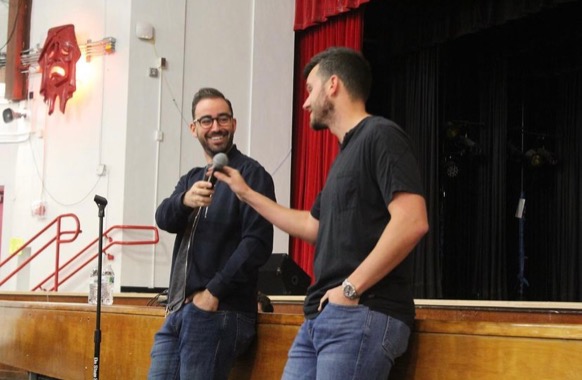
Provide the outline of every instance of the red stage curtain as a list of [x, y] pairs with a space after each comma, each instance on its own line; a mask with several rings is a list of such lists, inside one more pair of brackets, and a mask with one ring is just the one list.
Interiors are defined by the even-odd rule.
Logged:
[[[302, 71], [312, 56], [330, 46], [345, 46], [360, 50], [362, 46], [363, 32], [362, 24], [363, 16], [363, 9], [352, 11], [330, 19], [325, 23], [301, 32], [297, 36], [294, 94], [294, 119], [292, 169], [292, 209], [310, 210], [316, 196], [324, 185], [331, 163], [335, 158], [339, 149], [338, 139], [328, 131], [315, 132], [310, 128], [308, 112], [304, 111], [302, 107], [307, 95]], [[313, 246], [293, 237], [290, 242], [290, 256], [313, 278]]]
[[318, 23], [325, 22], [329, 17], [341, 14], [357, 8], [361, 5], [370, 1], [371, 0], [296, 0], [295, 21], [294, 30], [297, 31], [306, 29]]

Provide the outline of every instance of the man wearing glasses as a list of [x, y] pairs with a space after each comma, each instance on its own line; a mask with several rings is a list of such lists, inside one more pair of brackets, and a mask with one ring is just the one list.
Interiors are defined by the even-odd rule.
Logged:
[[156, 335], [151, 352], [151, 363], [148, 379], [227, 379], [236, 357], [248, 348], [256, 333], [255, 323], [257, 312], [256, 290], [258, 270], [267, 260], [272, 251], [274, 227], [249, 206], [239, 200], [226, 184], [209, 182], [214, 156], [221, 152], [228, 156], [228, 165], [236, 168], [253, 187], [269, 198], [275, 200], [273, 179], [259, 163], [241, 153], [233, 142], [237, 124], [230, 101], [218, 90], [211, 88], [202, 88], [195, 94], [192, 104], [193, 121], [189, 129], [202, 146], [207, 166], [194, 168], [181, 177], [170, 197], [163, 200], [156, 212], [156, 222], [161, 229], [177, 235], [174, 246], [166, 320]]

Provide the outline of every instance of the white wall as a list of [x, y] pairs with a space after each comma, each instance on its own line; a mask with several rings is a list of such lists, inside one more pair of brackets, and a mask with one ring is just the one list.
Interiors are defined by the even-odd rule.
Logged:
[[[7, 257], [10, 238], [26, 239], [60, 214], [73, 213], [79, 216], [83, 232], [75, 242], [63, 247], [62, 257], [68, 257], [94, 240], [98, 234], [98, 210], [93, 198], [96, 193], [108, 199], [104, 223], [105, 230], [114, 225], [153, 225], [155, 208], [173, 189], [179, 177], [193, 166], [204, 164], [202, 151], [185, 126], [191, 120], [190, 103], [195, 90], [204, 86], [213, 86], [223, 91], [232, 101], [238, 125], [235, 141], [241, 151], [259, 160], [274, 177], [279, 203], [289, 204], [294, 34], [292, 30], [294, 0], [125, 0], [45, 0], [33, 2], [31, 45], [42, 44], [50, 27], [73, 22], [79, 44], [109, 36], [117, 39], [115, 53], [104, 57], [94, 57], [88, 65], [82, 61], [76, 94], [69, 100], [64, 116], [57, 108], [50, 117], [39, 94], [40, 74], [30, 75], [30, 89], [34, 94], [33, 99], [12, 108], [25, 107], [32, 113], [25, 126], [34, 132], [24, 143], [0, 144], [0, 156], [9, 162], [0, 162], [0, 184], [5, 186], [4, 220], [0, 261]], [[115, 255], [116, 286], [167, 287], [173, 235], [161, 232], [161, 242], [156, 246], [115, 246], [108, 252]], [[137, 22], [148, 22], [155, 28], [155, 39], [148, 41], [137, 38], [135, 28]], [[86, 291], [87, 277], [84, 273], [62, 287], [62, 291]], [[33, 276], [54, 265], [54, 254], [44, 254], [38, 265], [32, 268]], [[288, 240], [286, 234], [277, 231], [274, 252], [288, 252]], [[40, 200], [47, 204], [47, 213], [43, 219], [30, 214], [31, 205]], [[148, 77], [149, 69], [158, 65], [159, 57], [166, 58], [167, 66], [157, 78]], [[126, 240], [147, 239], [151, 234], [127, 233], [116, 238]], [[106, 175], [98, 176], [96, 171], [99, 164], [106, 165]], [[16, 280], [2, 286], [3, 290], [16, 289]], [[156, 133], [164, 138], [156, 142]]]
[[[61, 113], [58, 100], [53, 114], [48, 117], [48, 108], [39, 93], [41, 75], [37, 73], [29, 74], [29, 91], [33, 94], [32, 99], [12, 107], [28, 109], [30, 116], [26, 121], [18, 120], [34, 131], [27, 140], [11, 146], [16, 151], [10, 162], [14, 170], [13, 178], [0, 178], [11, 186], [5, 188], [5, 218], [3, 226], [2, 258], [7, 257], [10, 239], [17, 238], [25, 241], [58, 215], [72, 213], [78, 216], [83, 232], [79, 238], [62, 248], [61, 263], [98, 237], [97, 207], [93, 201], [94, 194], [105, 196], [112, 205], [123, 205], [123, 152], [125, 148], [125, 128], [127, 108], [128, 43], [129, 29], [123, 21], [130, 18], [130, 2], [57, 0], [34, 2], [31, 17], [31, 46], [43, 46], [48, 30], [52, 27], [71, 23], [75, 25], [77, 43], [84, 44], [88, 39], [97, 40], [110, 35], [121, 41], [115, 54], [105, 57], [94, 57], [89, 64], [82, 58], [77, 65], [77, 89], [73, 97], [67, 102], [65, 114]], [[51, 247], [37, 259], [31, 269], [33, 281], [37, 284], [40, 273], [46, 275], [50, 268], [54, 268], [55, 248]], [[121, 207], [111, 207], [106, 211], [105, 225], [123, 222]], [[65, 285], [64, 290], [86, 291], [86, 279], [84, 273]], [[31, 206], [39, 201], [46, 202], [46, 216], [40, 217], [31, 216]], [[96, 176], [96, 169], [99, 163], [117, 163], [106, 176]], [[33, 244], [33, 253], [44, 244], [44, 239]], [[63, 229], [71, 229], [75, 224], [67, 223]]]
[[[8, 29], [7, 27], [8, 23], [8, 0], [4, 0], [0, 1], [0, 25], [2, 25], [0, 28], [0, 42], [1, 46], [6, 42]], [[7, 50], [3, 49], [4, 53]]]

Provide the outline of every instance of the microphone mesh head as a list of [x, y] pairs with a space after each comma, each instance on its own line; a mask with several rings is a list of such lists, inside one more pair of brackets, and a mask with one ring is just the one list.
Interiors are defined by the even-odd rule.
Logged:
[[228, 165], [228, 160], [229, 162], [227, 155], [224, 153], [219, 153], [213, 156], [213, 166], [214, 170], [221, 170], [224, 166]]

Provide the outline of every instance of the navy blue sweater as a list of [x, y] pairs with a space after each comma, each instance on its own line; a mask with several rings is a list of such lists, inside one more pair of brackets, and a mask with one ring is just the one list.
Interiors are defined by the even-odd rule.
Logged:
[[[250, 207], [239, 200], [226, 184], [217, 181], [211, 204], [208, 208], [202, 210], [189, 251], [186, 295], [206, 288], [219, 299], [219, 310], [230, 310], [255, 313], [257, 310], [256, 292], [258, 270], [267, 260], [272, 252], [273, 238], [273, 226]], [[183, 195], [197, 181], [203, 180], [206, 172], [206, 167], [196, 167], [181, 177], [171, 196], [163, 200], [156, 212], [156, 222], [160, 229], [177, 234], [173, 249], [172, 270], [188, 218], [197, 210], [183, 205]], [[228, 154], [230, 166], [238, 170], [251, 188], [275, 201], [273, 178], [258, 162], [242, 154], [234, 145]]]

